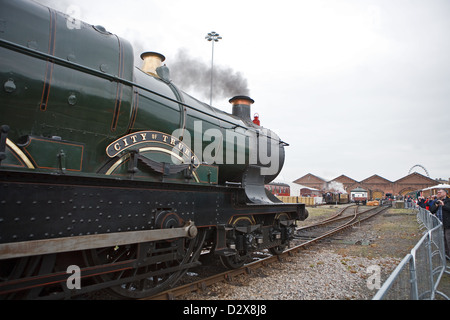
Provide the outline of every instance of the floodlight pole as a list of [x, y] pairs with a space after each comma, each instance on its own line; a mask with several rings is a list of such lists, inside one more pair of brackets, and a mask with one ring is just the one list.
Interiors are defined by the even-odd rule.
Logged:
[[205, 39], [212, 42], [212, 49], [211, 68], [211, 75], [210, 94], [210, 105], [212, 105], [213, 87], [213, 77], [214, 51], [214, 42], [218, 42], [218, 41], [223, 38], [217, 33], [213, 31], [209, 33], [208, 33]]

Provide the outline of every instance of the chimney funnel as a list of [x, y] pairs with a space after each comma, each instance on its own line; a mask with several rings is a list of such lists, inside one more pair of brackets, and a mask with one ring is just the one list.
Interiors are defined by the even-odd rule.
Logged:
[[165, 61], [165, 56], [159, 53], [155, 52], [143, 52], [140, 57], [143, 61], [143, 63], [142, 70], [146, 73], [153, 76], [158, 77], [158, 75], [156, 71], [157, 68], [162, 66], [162, 62]]
[[230, 99], [229, 101], [232, 105], [233, 106], [232, 113], [233, 115], [238, 117], [245, 121], [251, 121], [250, 115], [251, 113], [251, 106], [254, 102], [254, 100], [247, 96], [241, 96], [236, 96]]

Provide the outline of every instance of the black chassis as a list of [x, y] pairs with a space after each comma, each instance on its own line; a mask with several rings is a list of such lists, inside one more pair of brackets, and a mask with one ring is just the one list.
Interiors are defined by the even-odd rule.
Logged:
[[[291, 219], [304, 220], [308, 216], [304, 204], [292, 204], [278, 203], [261, 205], [249, 203], [242, 188], [219, 186], [210, 186], [129, 180], [121, 180], [109, 177], [94, 177], [27, 172], [0, 171], [0, 244], [108, 233], [147, 230], [159, 228], [158, 215], [162, 212], [172, 212], [182, 221], [193, 221], [197, 228], [217, 227], [222, 230], [234, 216], [245, 215], [262, 215], [287, 213]], [[225, 245], [225, 235], [218, 234], [216, 249], [220, 251]]]

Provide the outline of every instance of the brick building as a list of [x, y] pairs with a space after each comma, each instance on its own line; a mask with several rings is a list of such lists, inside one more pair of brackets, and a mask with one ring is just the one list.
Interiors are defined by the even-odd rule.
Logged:
[[340, 176], [328, 181], [322, 178], [309, 173], [309, 174], [295, 180], [294, 183], [324, 191], [328, 191], [336, 185], [336, 181], [348, 193], [352, 190], [358, 187], [368, 190], [370, 199], [375, 199], [384, 197], [388, 193], [395, 195], [404, 195], [410, 192], [440, 184], [439, 182], [416, 172], [414, 172], [395, 181], [391, 181], [375, 174], [361, 181], [355, 180], [345, 175]]

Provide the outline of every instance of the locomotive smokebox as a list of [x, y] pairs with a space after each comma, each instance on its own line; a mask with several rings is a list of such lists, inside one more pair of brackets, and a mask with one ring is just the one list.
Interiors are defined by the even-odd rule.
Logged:
[[144, 72], [153, 76], [158, 76], [157, 73], [157, 68], [161, 67], [163, 62], [165, 61], [165, 56], [159, 53], [155, 52], [143, 52], [140, 57], [143, 61], [143, 64], [142, 69]]
[[242, 96], [236, 96], [230, 99], [229, 101], [232, 105], [233, 106], [232, 111], [232, 115], [236, 116], [245, 121], [251, 121], [250, 115], [251, 113], [251, 106], [254, 102], [254, 100], [247, 96], [246, 96], [240, 95]]

